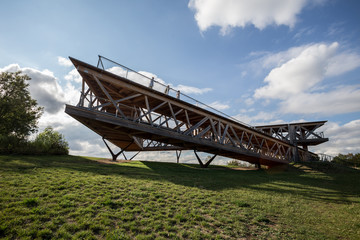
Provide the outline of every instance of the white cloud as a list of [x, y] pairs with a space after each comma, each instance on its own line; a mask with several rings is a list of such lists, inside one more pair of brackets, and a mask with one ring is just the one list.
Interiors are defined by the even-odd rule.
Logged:
[[[255, 74], [260, 75], [263, 71], [275, 68], [278, 68], [292, 60], [297, 58], [305, 52], [315, 48], [320, 45], [327, 46], [331, 45], [323, 43], [315, 43], [289, 48], [288, 50], [275, 53], [261, 51], [257, 52], [250, 52], [249, 57], [254, 59], [249, 62], [245, 64], [241, 64], [240, 66], [248, 71], [251, 70], [251, 74]], [[360, 66], [360, 55], [353, 51], [347, 51], [339, 52], [340, 47], [341, 48], [340, 44], [335, 42], [331, 44], [339, 44], [335, 49], [335, 54], [330, 58], [325, 61], [328, 66], [325, 70], [325, 77], [337, 76], [349, 71], [355, 69]]]
[[191, 9], [195, 11], [195, 18], [199, 27], [202, 32], [205, 31], [212, 26], [219, 26], [223, 35], [229, 32], [230, 29], [236, 27], [241, 27], [243, 28], [249, 25], [253, 25], [260, 30], [270, 25], [284, 25], [292, 28], [297, 23], [297, 17], [306, 5], [311, 4], [316, 5], [325, 2], [320, 0], [315, 1], [305, 0], [253, 0], [249, 1], [245, 0], [190, 0], [188, 6]]
[[264, 99], [268, 101], [271, 99], [279, 99], [281, 112], [286, 113], [309, 114], [320, 114], [331, 115], [343, 113], [355, 112], [360, 110], [359, 103], [359, 86], [355, 85], [346, 85], [334, 87], [329, 89], [329, 85], [324, 84], [323, 81], [335, 76], [339, 76], [360, 67], [360, 55], [355, 52], [337, 52], [340, 47], [338, 43], [328, 44], [322, 43], [306, 45], [290, 49], [286, 51], [274, 54], [267, 54], [256, 61], [265, 68], [272, 66], [274, 67], [266, 77], [264, 81], [267, 84], [255, 90], [254, 95], [254, 99]]
[[77, 69], [74, 69], [70, 71], [64, 78], [69, 81], [73, 81], [79, 83], [81, 83], [82, 79], [80, 74], [78, 73]]
[[300, 55], [303, 51], [312, 46], [312, 44], [308, 44], [310, 45], [304, 45], [296, 47], [293, 47], [285, 51], [277, 52], [279, 53], [264, 52], [256, 53], [256, 52], [251, 54], [254, 56], [258, 55], [263, 57], [261, 57], [259, 59], [254, 60], [254, 64], [258, 66], [260, 64], [263, 68], [267, 69], [275, 67], [278, 67], [290, 60]]
[[[260, 111], [255, 115], [251, 116], [244, 114], [239, 114], [233, 117], [241, 122], [251, 126], [256, 125], [271, 124], [276, 123], [283, 122], [282, 120], [276, 119], [278, 115], [276, 113], [272, 112], [268, 112]], [[247, 111], [243, 111], [241, 112], [245, 112]]]
[[307, 48], [312, 45], [311, 44], [307, 45], [304, 45], [296, 47], [293, 47], [285, 51], [275, 53], [264, 51], [251, 52], [247, 58], [253, 59], [248, 62], [239, 65], [239, 67], [249, 72], [249, 75], [254, 75], [259, 77], [263, 75], [267, 71], [275, 67], [279, 67], [290, 60], [298, 56]]
[[349, 153], [356, 153], [360, 152], [360, 119], [356, 119], [347, 123], [343, 125], [333, 122], [329, 122], [324, 125], [319, 131], [324, 131], [325, 137], [329, 137], [329, 141], [320, 145], [315, 148], [315, 152], [319, 153], [323, 153], [334, 156], [338, 155], [340, 153], [344, 154]]
[[246, 98], [245, 101], [244, 101], [247, 106], [250, 106], [254, 104], [255, 102], [253, 98]]
[[216, 102], [213, 102], [209, 104], [208, 105], [213, 108], [217, 110], [225, 110], [230, 108], [231, 107], [227, 104], [222, 103], [218, 101], [214, 101]]
[[64, 97], [65, 96], [63, 91], [57, 80], [52, 72], [46, 69], [42, 71], [36, 69], [30, 68], [22, 68], [17, 64], [12, 64], [0, 69], [0, 71], [7, 71], [11, 72], [22, 71], [23, 73], [28, 75], [31, 79], [29, 82], [29, 90], [32, 97], [37, 100], [38, 104], [44, 107], [47, 112], [51, 113], [55, 113], [59, 111], [63, 108], [65, 102]]
[[174, 86], [174, 88], [179, 90], [183, 93], [188, 94], [193, 94], [198, 95], [206, 93], [213, 90], [210, 88], [200, 88], [189, 86], [183, 85], [179, 84], [181, 85]]
[[303, 37], [304, 36], [308, 36], [312, 34], [316, 31], [314, 27], [307, 27], [300, 29], [294, 36], [293, 38], [295, 39], [299, 39]]
[[[292, 95], [300, 93], [305, 91], [312, 87], [323, 80], [328, 69], [329, 65], [329, 61], [335, 54], [338, 45], [336, 42], [330, 45], [320, 44], [314, 44], [303, 49], [299, 55], [283, 64], [279, 67], [273, 69], [264, 80], [268, 84], [263, 87], [256, 90], [254, 96], [257, 98], [266, 98], [285, 99]], [[291, 52], [293, 52], [292, 48]]]
[[72, 62], [68, 59], [60, 56], [58, 56], [58, 61], [59, 65], [67, 67], [73, 66]]
[[348, 52], [345, 52], [338, 54], [328, 60], [328, 69], [327, 67], [325, 76], [331, 77], [341, 75], [354, 69], [358, 68], [360, 65], [360, 55], [353, 53]]
[[341, 86], [332, 91], [328, 92], [314, 93], [300, 93], [293, 96], [280, 103], [280, 108], [282, 112], [286, 113], [309, 114], [315, 114], [328, 115], [326, 116], [337, 114], [356, 112], [360, 111], [360, 86]]

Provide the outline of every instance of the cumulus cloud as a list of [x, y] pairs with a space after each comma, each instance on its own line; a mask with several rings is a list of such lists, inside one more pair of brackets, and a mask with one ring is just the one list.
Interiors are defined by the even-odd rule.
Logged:
[[328, 60], [328, 66], [326, 70], [325, 76], [331, 77], [341, 75], [354, 69], [358, 68], [360, 65], [360, 55], [352, 52], [344, 52], [339, 54], [338, 54]]
[[213, 102], [209, 104], [208, 105], [213, 108], [217, 110], [225, 110], [230, 108], [231, 107], [227, 104], [222, 103], [218, 101], [214, 101], [216, 102]]
[[255, 102], [253, 98], [246, 98], [244, 101], [244, 103], [248, 106], [252, 106]]
[[230, 29], [236, 27], [241, 27], [243, 28], [249, 25], [253, 25], [260, 30], [270, 25], [284, 25], [289, 27], [293, 27], [296, 24], [298, 16], [305, 6], [311, 4], [316, 5], [325, 1], [319, 0], [312, 1], [308, 0], [250, 0], [252, 1], [243, 0], [190, 0], [188, 6], [191, 9], [195, 11], [195, 19], [201, 31], [205, 31], [212, 26], [219, 26], [223, 35], [229, 32]]
[[325, 137], [329, 137], [329, 141], [316, 147], [315, 152], [328, 154], [329, 155], [335, 156], [340, 153], [344, 154], [349, 153], [356, 153], [360, 152], [360, 119], [356, 119], [342, 125], [335, 122], [329, 122], [322, 127], [319, 131], [324, 131]]
[[233, 117], [241, 122], [251, 126], [258, 125], [273, 124], [278, 123], [282, 123], [285, 121], [277, 119], [276, 118], [278, 117], [277, 113], [273, 112], [267, 112], [261, 111], [254, 115], [251, 116], [244, 113], [241, 113], [234, 116]]
[[64, 78], [69, 81], [73, 81], [77, 83], [81, 83], [82, 79], [80, 74], [78, 73], [77, 69], [75, 69], [71, 70], [67, 75], [66, 74]]
[[60, 56], [58, 56], [58, 64], [62, 66], [68, 67], [73, 66], [72, 62], [68, 59]]
[[319, 43], [292, 48], [287, 51], [274, 54], [268, 54], [257, 61], [265, 68], [273, 66], [274, 67], [266, 77], [264, 81], [265, 85], [255, 90], [254, 95], [255, 99], [280, 99], [280, 107], [283, 113], [289, 113], [312, 114], [316, 113], [329, 115], [359, 111], [359, 86], [353, 85], [344, 85], [325, 91], [327, 87], [323, 82], [332, 77], [339, 76], [360, 67], [360, 55], [354, 52], [339, 52], [340, 45], [335, 42], [331, 44]]
[[312, 93], [301, 93], [293, 96], [280, 103], [280, 107], [281, 111], [285, 113], [308, 114], [316, 114], [327, 115], [340, 114], [360, 111], [360, 86], [341, 86], [332, 91], [328, 92]]
[[179, 85], [173, 87], [178, 90], [179, 90], [183, 93], [188, 94], [193, 94], [198, 95], [206, 93], [213, 90], [210, 88], [200, 88], [189, 86], [179, 84]]
[[38, 104], [44, 107], [46, 112], [53, 113], [60, 111], [63, 107], [65, 102], [64, 97], [64, 93], [62, 89], [58, 83], [57, 79], [51, 71], [47, 70], [40, 71], [36, 69], [30, 68], [22, 68], [17, 64], [12, 64], [0, 69], [0, 71], [7, 71], [11, 72], [22, 71], [23, 73], [28, 75], [31, 79], [29, 82], [29, 90], [32, 97], [37, 100]]
[[323, 80], [329, 66], [329, 61], [335, 54], [339, 44], [335, 42], [330, 45], [322, 44], [315, 44], [307, 47], [301, 51], [299, 55], [286, 62], [279, 67], [273, 69], [267, 76], [264, 81], [267, 83], [264, 87], [257, 89], [254, 96], [257, 98], [268, 98], [285, 99], [294, 94], [297, 94], [307, 90]]

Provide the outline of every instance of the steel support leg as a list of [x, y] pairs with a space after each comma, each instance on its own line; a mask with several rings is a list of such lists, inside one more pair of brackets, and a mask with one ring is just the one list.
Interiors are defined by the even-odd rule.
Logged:
[[105, 144], [112, 156], [112, 160], [115, 161], [116, 161], [118, 156], [121, 154], [123, 154], [126, 160], [126, 156], [124, 155], [124, 151], [132, 144], [134, 143], [132, 142], [130, 142], [126, 147], [121, 150], [116, 154], [114, 154], [112, 150], [111, 150], [109, 146], [106, 142], [104, 137], [102, 138]]
[[176, 151], [177, 163], [179, 163], [180, 155], [181, 157], [182, 150], [179, 150], [179, 154], [177, 149]]
[[139, 150], [136, 154], [135, 154], [129, 159], [130, 161], [136, 157], [140, 152]]
[[201, 168], [207, 168], [210, 164], [215, 158], [217, 155], [218, 154], [216, 154], [208, 160], [205, 164], [203, 163], [198, 155], [196, 150], [194, 150], [194, 152], [199, 163]]

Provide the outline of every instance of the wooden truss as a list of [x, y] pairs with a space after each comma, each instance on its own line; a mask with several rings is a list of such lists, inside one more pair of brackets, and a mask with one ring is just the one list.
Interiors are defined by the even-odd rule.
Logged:
[[328, 138], [325, 138], [323, 132], [315, 132], [315, 130], [324, 125], [327, 121], [318, 121], [314, 122], [305, 122], [286, 124], [270, 125], [260, 126], [256, 126], [255, 128], [268, 134], [276, 138], [288, 141], [292, 144], [302, 146], [305, 150], [310, 145], [317, 145], [325, 142], [329, 140]]
[[66, 112], [112, 143], [124, 150], [133, 151], [188, 150], [194, 150], [201, 167], [207, 167], [213, 159], [203, 164], [195, 151], [201, 151], [232, 158], [269, 166], [286, 163], [295, 160], [295, 154], [306, 152], [285, 139], [288, 139], [279, 129], [276, 136], [268, 134], [238, 122], [182, 100], [179, 92], [174, 96], [170, 96], [168, 87], [162, 92], [153, 89], [154, 84], [153, 80], [149, 79], [149, 85], [145, 86], [72, 58], [70, 58], [83, 79], [80, 100], [76, 106], [66, 105]]

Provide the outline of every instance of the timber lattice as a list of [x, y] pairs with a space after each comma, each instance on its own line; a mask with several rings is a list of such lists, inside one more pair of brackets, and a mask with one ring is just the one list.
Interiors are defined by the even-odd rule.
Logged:
[[[189, 103], [185, 98], [193, 99], [173, 89], [169, 86], [163, 85], [120, 64], [110, 72], [103, 68], [103, 63], [99, 60], [98, 68], [73, 58], [70, 59], [82, 77], [82, 89], [79, 102], [76, 106], [66, 105], [66, 112], [108, 141], [119, 147], [124, 151], [135, 151], [194, 150], [201, 167], [207, 167], [214, 158], [203, 164], [196, 152], [200, 151], [245, 161], [252, 163], [270, 166], [287, 163], [297, 158], [306, 159], [310, 153], [305, 149], [299, 148], [295, 144], [267, 133], [265, 129], [257, 129], [236, 120], [226, 115], [211, 111], [211, 108], [199, 102], [195, 104]], [[177, 155], [178, 161], [181, 154]], [[115, 159], [114, 154], [110, 151]]]

